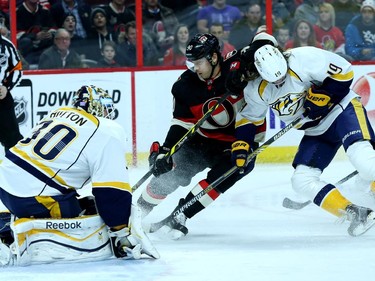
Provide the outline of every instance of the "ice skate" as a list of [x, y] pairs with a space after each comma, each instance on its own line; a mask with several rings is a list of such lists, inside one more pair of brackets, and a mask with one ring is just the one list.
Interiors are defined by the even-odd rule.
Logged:
[[375, 223], [375, 214], [371, 209], [364, 207], [358, 206], [354, 204], [352, 204], [347, 206], [345, 210], [347, 218], [351, 223], [348, 229], [348, 231], [349, 235], [354, 236], [359, 236], [363, 234], [369, 230]]
[[178, 209], [183, 205], [184, 199], [180, 199], [179, 204], [170, 215], [161, 221], [156, 223], [152, 223], [150, 226], [149, 230], [152, 234], [152, 232], [157, 232], [162, 233], [174, 240], [180, 239], [182, 237], [187, 235], [188, 234], [188, 230], [186, 226], [185, 227], [187, 218], [183, 212], [179, 212], [175, 214]]

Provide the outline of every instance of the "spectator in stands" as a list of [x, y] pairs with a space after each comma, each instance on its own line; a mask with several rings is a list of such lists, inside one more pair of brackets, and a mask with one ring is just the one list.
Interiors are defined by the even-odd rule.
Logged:
[[276, 36], [275, 36], [279, 45], [279, 47], [285, 50], [285, 45], [290, 39], [290, 34], [289, 27], [287, 26], [283, 26], [279, 28], [278, 29], [276, 32]]
[[[272, 0], [272, 11], [273, 29], [277, 30], [280, 26], [290, 25], [292, 20], [293, 15], [291, 11], [295, 10], [294, 4], [295, 6], [294, 1], [288, 0], [290, 1], [286, 1]], [[265, 21], [266, 15], [266, 6], [267, 0], [253, 0], [253, 3], [256, 3], [260, 5], [262, 10], [263, 20], [264, 21]]]
[[293, 39], [289, 40], [285, 45], [285, 50], [290, 48], [294, 48], [304, 46], [312, 46], [320, 48], [322, 48], [321, 44], [316, 40], [316, 36], [312, 25], [309, 21], [305, 20], [298, 20], [295, 24], [294, 30], [293, 33]]
[[360, 6], [359, 6], [352, 0], [333, 0], [332, 4], [335, 10], [336, 18], [336, 26], [344, 33], [347, 26], [350, 21], [356, 16], [360, 14]]
[[[165, 5], [173, 10], [179, 22], [179, 23], [187, 25], [189, 30], [190, 35], [194, 35], [198, 32], [196, 19], [199, 12], [204, 6], [206, 6], [208, 1], [204, 0], [179, 1], [171, 0], [169, 1], [164, 1], [160, 2], [164, 5]], [[179, 6], [176, 10], [175, 6]], [[171, 3], [176, 3], [174, 4]], [[190, 3], [189, 5], [187, 4]]]
[[242, 17], [240, 10], [237, 7], [226, 4], [226, 0], [214, 0], [212, 5], [208, 5], [200, 10], [197, 16], [197, 28], [200, 33], [208, 33], [211, 26], [213, 22], [223, 23], [224, 28], [224, 40], [228, 40], [233, 25], [237, 23]]
[[117, 43], [117, 35], [111, 27], [107, 23], [107, 16], [105, 10], [102, 8], [98, 7], [92, 10], [91, 17], [92, 27], [88, 35], [85, 46], [86, 50], [85, 53], [86, 59], [89, 59], [97, 61], [101, 59], [101, 52], [103, 45], [104, 41], [112, 41]]
[[76, 30], [75, 32], [78, 37], [83, 38], [87, 38], [87, 33], [90, 29], [91, 25], [90, 19], [91, 7], [83, 1], [75, 0], [59, 0], [54, 4], [53, 4], [50, 10], [56, 25], [57, 26], [62, 26], [64, 19], [64, 15], [71, 13], [75, 15], [76, 21]]
[[63, 23], [61, 27], [68, 31], [71, 37], [70, 48], [71, 49], [75, 50], [80, 55], [84, 54], [85, 44], [85, 40], [77, 36], [76, 31], [76, 19], [74, 15], [75, 14], [69, 13], [65, 15]]
[[5, 14], [9, 14], [9, 0], [0, 0], [0, 11]]
[[296, 8], [294, 16], [294, 20], [297, 21], [301, 19], [307, 21], [313, 25], [316, 24], [319, 16], [319, 5], [324, 1], [320, 0], [304, 0], [302, 4], [301, 4]]
[[7, 38], [9, 37], [9, 23], [8, 19], [7, 14], [3, 13], [0, 9], [0, 31], [1, 35]]
[[164, 56], [166, 50], [172, 46], [174, 40], [173, 35], [175, 27], [179, 24], [177, 18], [172, 10], [160, 4], [158, 0], [144, 0], [144, 6], [142, 11], [143, 27], [146, 32], [150, 35], [154, 41], [159, 52], [159, 57]]
[[97, 66], [100, 67], [120, 67], [120, 64], [116, 62], [115, 58], [116, 56], [116, 44], [112, 41], [106, 41], [103, 43], [102, 52], [101, 50], [102, 57], [103, 58], [99, 60]]
[[361, 14], [353, 19], [348, 25], [345, 32], [346, 43], [345, 46], [346, 53], [351, 56], [355, 60], [375, 60], [375, 0], [366, 0], [362, 2], [360, 10]]
[[316, 39], [321, 45], [323, 49], [333, 52], [339, 51], [342, 52], [343, 46], [345, 39], [343, 33], [339, 28], [335, 26], [335, 11], [332, 5], [328, 3], [322, 3], [319, 7], [319, 17], [316, 25], [313, 26], [316, 35]]
[[235, 48], [232, 44], [231, 44], [225, 41], [224, 40], [224, 28], [223, 24], [214, 22], [211, 26], [209, 32], [210, 33], [217, 37], [217, 38], [219, 41], [221, 53], [224, 58], [226, 54], [236, 49]]
[[167, 50], [164, 56], [163, 63], [163, 65], [168, 66], [181, 66], [185, 65], [186, 60], [185, 51], [186, 53], [186, 48], [190, 38], [189, 37], [189, 33], [188, 26], [185, 24], [179, 24], [176, 28], [176, 30], [174, 34], [174, 43], [172, 47]]
[[83, 67], [80, 56], [75, 51], [70, 49], [70, 44], [71, 40], [69, 32], [62, 28], [61, 28], [56, 31], [54, 41], [54, 45], [45, 50], [41, 55], [38, 66], [39, 69], [52, 69], [75, 68], [79, 68]]
[[[125, 25], [125, 41], [120, 44], [117, 49], [118, 58], [117, 59], [121, 66], [137, 66], [136, 47], [136, 25], [135, 21], [131, 21]], [[143, 32], [143, 65], [147, 66], [158, 65], [158, 52], [151, 38], [147, 33], [148, 32]]]
[[[160, 0], [160, 4], [173, 10], [176, 15], [182, 12], [183, 13], [187, 9], [192, 6], [196, 4], [197, 1], [195, 0], [186, 0], [182, 1], [170, 0]], [[201, 2], [207, 2], [205, 1], [198, 1]]]
[[229, 43], [233, 44], [238, 50], [249, 44], [256, 33], [258, 28], [263, 25], [261, 8], [259, 4], [249, 4], [248, 8], [244, 18], [243, 18], [232, 27], [229, 38]]
[[53, 44], [53, 37], [55, 30], [50, 12], [38, 4], [39, 0], [24, 0], [22, 4], [18, 8], [16, 12], [17, 20], [17, 30], [18, 48], [23, 57], [31, 64], [38, 64], [40, 54], [47, 48]]
[[135, 15], [133, 11], [129, 8], [127, 8], [125, 4], [125, 0], [111, 0], [109, 4], [105, 6], [105, 10], [107, 15], [108, 24], [114, 31], [118, 33], [120, 28], [123, 28], [125, 24], [131, 21], [135, 21]]

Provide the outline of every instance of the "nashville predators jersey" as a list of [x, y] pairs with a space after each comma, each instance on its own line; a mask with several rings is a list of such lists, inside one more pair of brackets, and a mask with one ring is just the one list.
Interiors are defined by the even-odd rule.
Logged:
[[70, 108], [59, 108], [40, 121], [28, 135], [7, 152], [0, 168], [0, 187], [11, 194], [20, 197], [43, 196], [51, 196], [65, 194], [80, 189], [85, 185], [91, 182], [92, 187], [118, 189], [127, 192], [131, 192], [127, 171], [125, 154], [126, 150], [126, 136], [122, 127], [112, 120], [96, 117], [82, 110]]
[[[244, 108], [237, 116], [236, 124], [245, 124], [248, 122], [258, 125], [263, 122], [269, 108], [284, 122], [289, 123], [304, 114], [304, 109], [303, 105], [309, 88], [313, 85], [320, 86], [326, 78], [333, 79], [336, 84], [351, 82], [354, 75], [351, 64], [341, 57], [333, 53], [314, 47], [299, 47], [286, 52], [288, 64], [288, 71], [284, 83], [278, 86], [264, 80], [260, 77], [253, 81], [251, 81], [245, 89], [245, 99], [247, 104]], [[322, 133], [327, 129], [353, 98], [358, 97], [353, 91], [350, 91], [332, 110], [326, 117], [318, 121], [304, 120], [304, 122], [309, 122], [313, 125], [302, 127], [307, 135], [317, 135]], [[330, 93], [332, 96], [336, 93]]]

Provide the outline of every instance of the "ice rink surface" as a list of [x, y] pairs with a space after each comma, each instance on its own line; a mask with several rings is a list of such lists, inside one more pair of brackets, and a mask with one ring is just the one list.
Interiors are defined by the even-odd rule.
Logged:
[[[126, 281], [130, 280], [149, 281], [177, 281], [181, 280], [192, 281], [232, 281], [236, 280], [292, 281], [373, 280], [375, 272], [375, 227], [361, 237], [353, 238], [347, 234], [348, 223], [338, 223], [335, 217], [311, 204], [300, 211], [286, 209], [281, 205], [285, 196], [305, 201], [294, 194], [289, 181], [293, 171], [291, 164], [260, 164], [247, 176], [230, 189], [208, 208], [200, 213], [187, 223], [190, 233], [185, 238], [175, 241], [170, 240], [158, 234], [149, 234], [162, 257], [158, 260], [143, 259], [136, 261], [129, 261], [114, 259], [100, 262], [84, 263], [38, 265], [26, 267], [0, 268], [0, 281], [38, 280], [101, 281]], [[365, 183], [352, 179], [340, 187], [343, 193], [355, 203], [375, 208], [375, 201], [370, 197]], [[190, 187], [178, 190], [157, 207], [147, 220], [152, 221], [161, 219], [172, 211], [179, 198], [185, 195], [193, 185], [206, 176], [204, 172], [195, 177]], [[353, 167], [346, 161], [335, 161], [323, 174], [322, 178], [327, 181], [336, 182], [353, 171]], [[147, 171], [147, 169], [130, 169], [131, 183], [135, 184]], [[146, 184], [133, 193], [135, 201]]]

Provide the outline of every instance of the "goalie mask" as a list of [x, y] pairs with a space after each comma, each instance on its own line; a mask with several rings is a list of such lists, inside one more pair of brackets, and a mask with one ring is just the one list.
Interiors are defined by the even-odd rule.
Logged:
[[255, 53], [254, 57], [255, 61], [254, 63], [257, 70], [263, 79], [267, 81], [276, 85], [279, 85], [283, 83], [285, 79], [288, 67], [287, 62], [283, 55], [276, 47], [266, 44], [258, 49]]
[[91, 85], [89, 86], [82, 86], [73, 96], [73, 100], [72, 105], [77, 108], [81, 108], [87, 112], [93, 115], [98, 117], [102, 117], [113, 120], [115, 116], [115, 110], [112, 98], [101, 88]]

